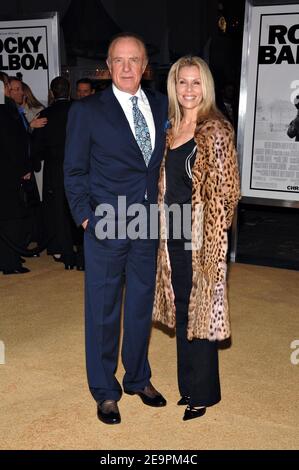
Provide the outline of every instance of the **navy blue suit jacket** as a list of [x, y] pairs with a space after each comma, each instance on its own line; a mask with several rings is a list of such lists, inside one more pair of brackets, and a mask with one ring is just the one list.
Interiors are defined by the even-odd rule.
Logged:
[[155, 124], [156, 136], [154, 149], [148, 167], [145, 164], [143, 157], [124, 113], [112, 90], [112, 86], [102, 92], [76, 102], [71, 107], [68, 118], [64, 168], [66, 193], [75, 222], [79, 225], [86, 219], [92, 220], [94, 209], [99, 203], [109, 203], [117, 210], [117, 196], [127, 196], [127, 206], [134, 203], [142, 203], [146, 191], [149, 203], [157, 203], [157, 187], [160, 165], [164, 150], [165, 142], [165, 126], [167, 118], [167, 98], [162, 94], [149, 90], [144, 90], [149, 101]]

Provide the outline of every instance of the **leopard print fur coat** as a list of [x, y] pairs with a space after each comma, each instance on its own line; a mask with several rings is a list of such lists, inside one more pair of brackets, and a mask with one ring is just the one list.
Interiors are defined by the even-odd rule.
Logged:
[[[227, 339], [231, 335], [227, 296], [226, 273], [227, 268], [226, 257], [228, 244], [227, 237], [227, 231], [231, 225], [235, 208], [240, 197], [240, 188], [238, 166], [232, 126], [226, 120], [212, 119], [203, 122], [196, 129], [194, 138], [197, 146], [197, 152], [192, 171], [192, 201], [191, 205], [192, 247], [192, 266], [193, 270], [192, 287], [189, 302], [187, 336], [189, 340], [196, 338], [207, 339], [211, 341]], [[166, 190], [165, 165], [165, 159], [171, 140], [168, 135], [166, 148], [160, 171], [158, 200], [160, 215], [160, 238], [157, 265], [156, 286], [153, 313], [153, 320], [160, 322], [171, 328], [175, 328], [175, 298], [171, 280], [171, 269], [167, 244], [167, 234], [164, 198]]]

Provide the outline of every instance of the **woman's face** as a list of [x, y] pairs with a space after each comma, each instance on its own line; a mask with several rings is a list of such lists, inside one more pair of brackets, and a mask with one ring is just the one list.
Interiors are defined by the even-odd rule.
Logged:
[[203, 94], [200, 73], [198, 66], [185, 66], [180, 69], [176, 86], [176, 91], [178, 100], [180, 104], [184, 110], [191, 110], [197, 108], [201, 103], [203, 98]]

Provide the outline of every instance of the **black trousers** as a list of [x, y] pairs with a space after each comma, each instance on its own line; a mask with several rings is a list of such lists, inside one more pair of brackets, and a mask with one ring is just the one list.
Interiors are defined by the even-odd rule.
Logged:
[[75, 255], [73, 247], [75, 241], [73, 238], [73, 228], [75, 228], [75, 224], [72, 218], [63, 188], [56, 188], [52, 191], [44, 191], [43, 207], [44, 227], [45, 225], [46, 238], [49, 239], [47, 250], [48, 254], [52, 254], [61, 253], [66, 264], [71, 264], [75, 263]]
[[[28, 220], [25, 216], [24, 218], [3, 220], [0, 220], [0, 233], [13, 244], [14, 246], [26, 249], [26, 245], [25, 241], [30, 233], [25, 229], [29, 226], [27, 225]], [[9, 245], [0, 236], [0, 271], [5, 270], [14, 270], [19, 268], [22, 266], [21, 257], [18, 252]]]
[[86, 361], [89, 387], [93, 397], [98, 402], [105, 400], [120, 400], [122, 393], [122, 388], [115, 375], [118, 359], [120, 331], [120, 322], [124, 276], [124, 271], [126, 276], [126, 285], [124, 303], [123, 336], [121, 356], [125, 371], [123, 382], [123, 390], [134, 391], [142, 389], [149, 383], [151, 371], [148, 359], [148, 345], [151, 328], [151, 321], [155, 283], [157, 246], [155, 240], [148, 239], [144, 240], [140, 239], [133, 240], [123, 239], [100, 240], [96, 238], [91, 224], [84, 233], [86, 266], [85, 275], [85, 309]]
[[169, 239], [168, 244], [172, 273], [172, 283], [175, 295], [176, 315], [177, 362], [178, 372], [178, 383], [180, 394], [190, 396], [190, 406], [211, 406], [219, 402], [221, 398], [219, 377], [218, 356], [218, 350], [217, 341], [213, 342], [206, 339], [194, 339], [190, 342], [187, 338], [187, 329], [189, 300], [192, 284], [192, 254], [191, 250], [185, 250], [185, 240], [175, 240]]

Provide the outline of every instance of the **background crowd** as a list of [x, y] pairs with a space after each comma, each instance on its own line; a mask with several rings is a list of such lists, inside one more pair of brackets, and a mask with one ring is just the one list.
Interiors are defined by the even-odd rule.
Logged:
[[[16, 76], [10, 76], [0, 71], [0, 80], [4, 83], [5, 102], [0, 108], [0, 132], [1, 146], [0, 169], [2, 177], [2, 184], [0, 190], [0, 270], [5, 274], [23, 274], [30, 271], [24, 265], [27, 256], [38, 256], [45, 248], [48, 255], [53, 256], [54, 261], [64, 263], [66, 269], [84, 270], [84, 259], [82, 247], [83, 239], [82, 229], [76, 227], [71, 217], [64, 192], [63, 171], [65, 136], [68, 111], [71, 105], [70, 84], [65, 77], [56, 77], [51, 83], [49, 98], [50, 105], [46, 108], [38, 100], [29, 86]], [[77, 83], [75, 99], [80, 99], [94, 93], [92, 80], [82, 78]]]
[[[69, 80], [61, 76], [52, 80], [49, 92], [49, 105], [46, 109], [34, 95], [34, 91], [18, 76], [10, 76], [0, 71], [0, 80], [4, 83], [5, 97], [5, 104], [0, 107], [0, 124], [1, 148], [0, 169], [3, 181], [0, 190], [0, 270], [5, 274], [23, 274], [30, 271], [24, 265], [26, 257], [37, 256], [45, 249], [55, 262], [61, 262], [67, 270], [73, 269], [84, 270], [83, 237], [83, 230], [75, 225], [71, 216], [64, 191], [63, 170], [65, 139], [68, 112], [72, 102], [102, 91], [105, 87], [105, 82], [97, 83], [88, 78], [82, 78], [77, 81], [75, 95], [71, 97], [71, 88]], [[218, 106], [234, 124], [232, 107], [233, 99], [233, 91], [229, 85], [220, 90], [218, 98]]]

